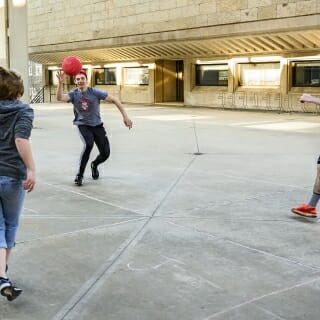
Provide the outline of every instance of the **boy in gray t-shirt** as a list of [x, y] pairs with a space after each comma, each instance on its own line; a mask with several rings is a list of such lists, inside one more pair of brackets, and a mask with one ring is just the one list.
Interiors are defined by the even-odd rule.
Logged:
[[92, 149], [95, 143], [99, 151], [99, 154], [94, 161], [91, 162], [91, 166], [92, 178], [96, 180], [99, 176], [98, 165], [107, 160], [110, 154], [110, 148], [108, 139], [100, 114], [100, 101], [102, 100], [110, 102], [115, 104], [122, 115], [125, 126], [131, 129], [133, 124], [119, 100], [105, 92], [88, 86], [87, 79], [87, 74], [83, 70], [73, 78], [77, 87], [76, 89], [64, 94], [62, 90], [65, 77], [65, 73], [61, 71], [57, 73], [58, 83], [56, 97], [58, 101], [70, 102], [73, 104], [74, 118], [73, 123], [78, 127], [81, 138], [84, 143], [84, 148], [81, 154], [79, 169], [74, 181], [76, 185], [81, 186], [85, 170]]

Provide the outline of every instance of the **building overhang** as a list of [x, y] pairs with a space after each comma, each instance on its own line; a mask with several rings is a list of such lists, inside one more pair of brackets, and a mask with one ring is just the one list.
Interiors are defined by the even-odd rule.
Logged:
[[[75, 55], [84, 63], [118, 62], [137, 61], [151, 61], [159, 59], [198, 59], [205, 58], [216, 59], [246, 56], [269, 55], [277, 55], [285, 57], [316, 55], [320, 54], [320, 41], [319, 14], [314, 16], [282, 19], [280, 26], [272, 20], [258, 23], [247, 23], [218, 26], [186, 30], [179, 30], [150, 34], [111, 38], [105, 38], [97, 34], [92, 40], [77, 42], [73, 42], [50, 45], [34, 46], [29, 47], [29, 57], [32, 61], [46, 65], [59, 65], [67, 55]], [[309, 24], [304, 23], [304, 27], [294, 27], [302, 24], [301, 18], [307, 20]]]

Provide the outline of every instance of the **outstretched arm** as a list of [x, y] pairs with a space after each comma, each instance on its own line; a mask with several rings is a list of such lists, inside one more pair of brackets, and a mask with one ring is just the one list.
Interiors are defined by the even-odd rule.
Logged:
[[309, 94], [304, 94], [299, 98], [300, 102], [309, 102], [317, 104], [320, 104], [320, 98], [315, 97]]
[[63, 93], [63, 85], [65, 77], [65, 76], [64, 72], [60, 71], [58, 71], [56, 77], [57, 75], [58, 83], [56, 94], [56, 98], [58, 102], [59, 101], [68, 102], [70, 99], [69, 95]]
[[109, 95], [108, 95], [106, 99], [104, 100], [110, 102], [116, 105], [123, 117], [123, 121], [126, 127], [127, 127], [130, 129], [132, 128], [133, 124], [133, 123], [129, 118], [123, 106], [119, 100], [113, 96]]

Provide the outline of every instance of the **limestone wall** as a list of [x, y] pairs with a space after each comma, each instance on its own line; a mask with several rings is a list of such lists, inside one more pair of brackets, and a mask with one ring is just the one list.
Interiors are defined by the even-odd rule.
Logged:
[[184, 105], [188, 106], [192, 106], [216, 108], [224, 109], [243, 110], [277, 111], [278, 112], [319, 112], [319, 108], [317, 105], [310, 103], [305, 103], [303, 104], [298, 101], [301, 94], [285, 94], [269, 92], [246, 92], [238, 93], [218, 92], [214, 90], [198, 89], [186, 93]]
[[[190, 0], [96, 0], [90, 1], [86, 0], [68, 1], [36, 0], [28, 0], [29, 30], [29, 46], [34, 46], [100, 39], [152, 33], [196, 28], [226, 24], [253, 21], [261, 21], [267, 19], [274, 19], [281, 22], [281, 18], [315, 14], [320, 12], [320, 0], [314, 0]], [[143, 42], [143, 37], [139, 40]]]

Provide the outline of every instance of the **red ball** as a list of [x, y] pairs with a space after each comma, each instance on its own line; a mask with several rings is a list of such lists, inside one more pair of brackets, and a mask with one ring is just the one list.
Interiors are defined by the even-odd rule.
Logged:
[[62, 69], [66, 74], [70, 76], [74, 76], [78, 74], [82, 69], [82, 65], [80, 61], [77, 57], [73, 56], [67, 56], [63, 61], [62, 65]]

